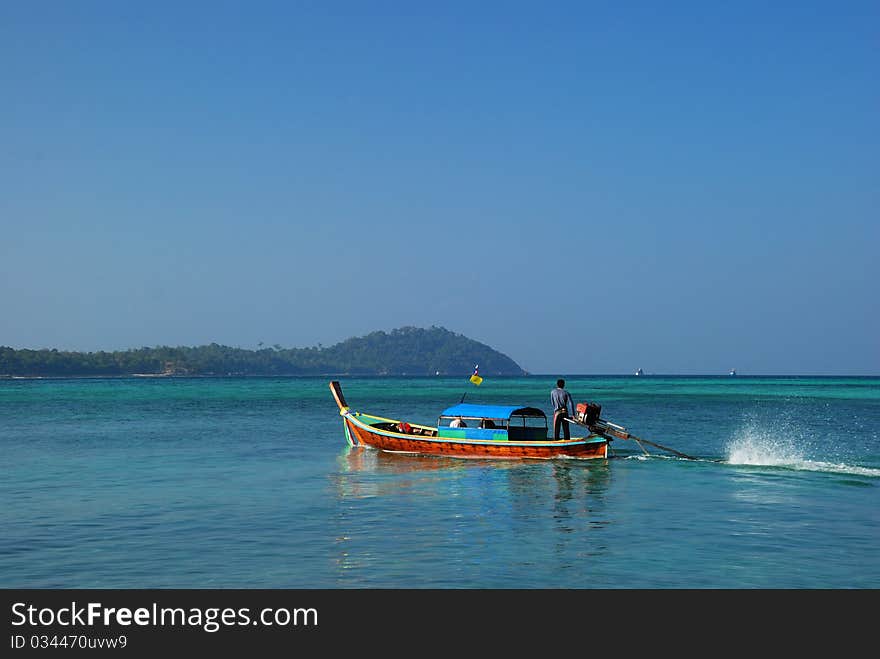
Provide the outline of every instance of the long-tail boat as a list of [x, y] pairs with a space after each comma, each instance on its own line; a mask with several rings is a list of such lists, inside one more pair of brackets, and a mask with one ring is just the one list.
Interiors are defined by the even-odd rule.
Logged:
[[541, 409], [533, 407], [460, 403], [441, 411], [435, 427], [386, 418], [351, 410], [345, 399], [339, 381], [330, 381], [330, 387], [342, 417], [346, 439], [351, 446], [365, 446], [389, 452], [428, 455], [438, 455], [469, 458], [545, 459], [564, 458], [589, 459], [603, 459], [608, 457], [608, 447], [611, 437], [591, 432], [587, 436], [558, 439], [549, 439], [547, 417]]

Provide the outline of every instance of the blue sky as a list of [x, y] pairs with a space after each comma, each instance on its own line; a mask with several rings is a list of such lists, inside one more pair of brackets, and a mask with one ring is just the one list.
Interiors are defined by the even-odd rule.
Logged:
[[507, 2], [501, 3], [307, 2], [83, 2], [0, 1], [0, 346], [94, 350], [160, 345], [312, 346], [406, 325], [446, 327], [503, 351], [533, 373], [647, 373], [880, 374], [879, 249], [880, 6], [875, 2]]

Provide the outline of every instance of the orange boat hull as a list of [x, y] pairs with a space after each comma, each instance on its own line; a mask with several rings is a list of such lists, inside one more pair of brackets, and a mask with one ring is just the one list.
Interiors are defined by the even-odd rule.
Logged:
[[468, 458], [543, 459], [566, 458], [589, 459], [607, 459], [608, 441], [602, 438], [578, 438], [540, 442], [483, 441], [450, 439], [433, 437], [421, 437], [370, 428], [346, 414], [344, 420], [350, 443], [356, 446], [366, 446], [385, 451], [429, 455], [438, 455]]

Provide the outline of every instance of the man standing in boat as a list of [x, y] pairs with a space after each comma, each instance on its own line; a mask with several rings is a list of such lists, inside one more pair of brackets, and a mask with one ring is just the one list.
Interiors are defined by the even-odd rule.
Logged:
[[570, 395], [565, 388], [565, 379], [558, 379], [556, 388], [552, 390], [550, 396], [552, 405], [554, 412], [553, 418], [554, 440], [560, 439], [560, 428], [562, 429], [563, 435], [566, 440], [570, 439], [570, 431], [569, 424], [564, 421], [567, 416], [574, 417], [574, 405]]

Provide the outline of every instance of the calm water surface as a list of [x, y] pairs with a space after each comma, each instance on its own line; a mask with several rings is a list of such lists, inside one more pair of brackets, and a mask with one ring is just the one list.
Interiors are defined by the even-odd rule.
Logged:
[[[633, 442], [615, 441], [613, 458], [606, 461], [517, 462], [401, 456], [348, 447], [326, 378], [256, 378], [0, 380], [0, 497], [0, 588], [880, 588], [880, 378], [567, 377], [574, 400], [599, 402], [605, 419], [622, 424], [636, 435], [701, 458], [690, 462], [648, 447], [648, 457]], [[434, 423], [441, 409], [460, 401], [533, 405], [549, 411], [549, 393], [557, 376], [487, 379], [477, 388], [464, 378], [341, 378], [352, 409], [414, 422]]]

